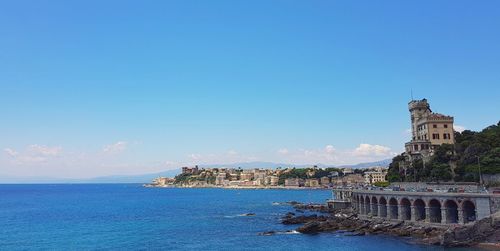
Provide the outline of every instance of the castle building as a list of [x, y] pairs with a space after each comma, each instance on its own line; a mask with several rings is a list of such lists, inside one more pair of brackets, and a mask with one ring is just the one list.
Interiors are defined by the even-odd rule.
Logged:
[[194, 174], [198, 172], [199, 170], [198, 166], [196, 165], [197, 166], [190, 168], [192, 167], [182, 167], [182, 174]]
[[421, 100], [413, 100], [409, 102], [408, 106], [411, 116], [411, 127], [412, 137], [411, 141], [405, 144], [405, 156], [407, 157], [407, 161], [411, 161], [425, 157], [431, 156], [435, 147], [444, 144], [455, 144], [453, 125], [454, 119], [453, 117], [437, 113], [433, 113], [426, 99]]

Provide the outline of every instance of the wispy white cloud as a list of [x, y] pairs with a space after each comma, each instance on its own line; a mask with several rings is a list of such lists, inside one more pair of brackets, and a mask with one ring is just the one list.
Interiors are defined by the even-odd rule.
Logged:
[[354, 150], [353, 154], [356, 156], [390, 156], [391, 154], [391, 149], [388, 147], [383, 146], [379, 145], [372, 145], [364, 143], [362, 143]]
[[326, 147], [325, 145], [325, 153], [328, 154], [334, 154], [336, 153], [336, 149], [331, 145], [327, 145]]
[[454, 125], [453, 127], [455, 131], [460, 132], [460, 133], [464, 131], [465, 129], [466, 131], [466, 127], [459, 125]]
[[277, 152], [279, 153], [277, 154], [286, 155], [289, 153], [289, 150], [286, 148], [281, 148], [283, 149], [279, 149]]
[[72, 178], [79, 178], [101, 176], [123, 174], [135, 174], [159, 172], [168, 169], [173, 169], [182, 165], [174, 162], [164, 162], [157, 160], [147, 160], [139, 161], [131, 158], [131, 156], [122, 154], [111, 155], [110, 153], [117, 153], [122, 152], [136, 144], [120, 141], [103, 147], [95, 146], [94, 150], [86, 152], [75, 150], [69, 150], [59, 146], [51, 146], [40, 144], [33, 144], [20, 148], [8, 147], [4, 148], [0, 152], [0, 175], [19, 176], [19, 177], [30, 176]]
[[28, 149], [31, 153], [37, 154], [45, 156], [57, 156], [61, 154], [62, 150], [62, 148], [58, 146], [53, 147], [41, 145], [34, 144], [29, 146]]
[[5, 148], [4, 151], [8, 156], [13, 157], [17, 156], [19, 153], [16, 151], [10, 148]]
[[11, 159], [13, 163], [20, 165], [25, 164], [38, 163], [45, 162], [49, 160], [60, 156], [62, 152], [62, 148], [58, 146], [49, 146], [34, 144], [28, 146], [23, 152], [19, 152], [11, 148], [5, 148], [4, 151]]
[[116, 154], [122, 152], [126, 150], [128, 146], [128, 143], [124, 141], [118, 141], [118, 142], [108, 145], [104, 146], [102, 150], [104, 153], [111, 154]]
[[329, 144], [322, 148], [316, 149], [301, 149], [294, 151], [284, 148], [287, 151], [278, 150], [277, 153], [276, 158], [270, 161], [276, 161], [295, 164], [314, 164], [318, 163], [335, 165], [350, 164], [380, 160], [396, 155], [390, 148], [385, 146], [362, 143], [357, 147], [353, 149], [338, 149], [332, 145]]

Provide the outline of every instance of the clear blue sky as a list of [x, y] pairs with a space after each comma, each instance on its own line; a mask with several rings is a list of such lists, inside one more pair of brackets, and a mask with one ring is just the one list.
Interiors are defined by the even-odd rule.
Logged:
[[257, 160], [296, 163], [317, 163], [338, 164], [383, 159], [401, 151], [409, 136], [405, 131], [410, 125], [407, 106], [412, 88], [415, 98], [428, 98], [434, 111], [453, 115], [457, 125], [475, 130], [498, 122], [500, 113], [500, 1], [490, 1], [184, 1], [2, 1], [0, 9], [0, 175], [83, 177], [110, 174], [152, 172], [194, 163], [222, 163]]

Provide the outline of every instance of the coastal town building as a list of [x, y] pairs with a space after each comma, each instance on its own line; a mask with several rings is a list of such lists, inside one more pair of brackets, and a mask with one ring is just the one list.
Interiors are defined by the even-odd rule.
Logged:
[[237, 173], [230, 173], [229, 176], [229, 180], [232, 181], [237, 181], [239, 180], [238, 175]]
[[354, 172], [353, 168], [343, 168], [342, 171], [343, 174], [346, 175], [353, 174]]
[[332, 184], [335, 186], [343, 186], [350, 187], [361, 186], [365, 184], [365, 178], [360, 174], [351, 174], [341, 177], [337, 177], [332, 179]]
[[386, 180], [387, 171], [385, 170], [381, 170], [379, 171], [368, 171], [364, 173], [364, 183], [367, 184], [373, 184], [377, 182], [385, 182]]
[[285, 187], [299, 187], [300, 183], [300, 180], [297, 178], [288, 178], [290, 179], [285, 179]]
[[405, 155], [406, 161], [411, 162], [422, 158], [426, 158], [432, 155], [435, 147], [444, 144], [455, 144], [453, 124], [455, 119], [451, 116], [450, 116], [432, 112], [430, 105], [426, 99], [420, 100], [411, 100], [408, 105], [411, 117], [411, 132], [412, 134], [411, 141], [405, 144]]
[[159, 177], [153, 180], [153, 184], [154, 184], [158, 186], [165, 186], [172, 185], [175, 181], [175, 179], [166, 177]]
[[312, 179], [306, 179], [305, 182], [305, 187], [319, 187], [320, 185], [319, 181], [317, 180], [319, 179], [310, 178]]
[[277, 176], [267, 176], [266, 179], [265, 185], [272, 186], [277, 186], [279, 181], [279, 177]]
[[330, 184], [330, 178], [326, 176], [324, 178], [323, 176], [320, 180], [321, 185], [325, 186], [329, 186]]
[[240, 175], [240, 180], [247, 180], [249, 181], [253, 179], [254, 175], [250, 170], [244, 170]]
[[225, 172], [223, 173], [218, 173], [215, 179], [215, 185], [221, 186], [224, 185], [224, 184], [226, 180], [226, 176], [227, 176]]

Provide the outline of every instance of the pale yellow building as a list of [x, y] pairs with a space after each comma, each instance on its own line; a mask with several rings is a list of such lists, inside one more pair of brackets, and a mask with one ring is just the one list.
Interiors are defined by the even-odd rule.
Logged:
[[317, 180], [319, 179], [315, 179], [314, 178], [310, 179], [306, 179], [305, 184], [306, 187], [319, 187], [320, 185], [319, 181]]
[[254, 173], [242, 172], [240, 175], [240, 180], [252, 180], [254, 175], [252, 174]]
[[377, 182], [385, 182], [387, 173], [384, 171], [368, 171], [364, 173], [364, 180], [365, 184], [373, 184]]

